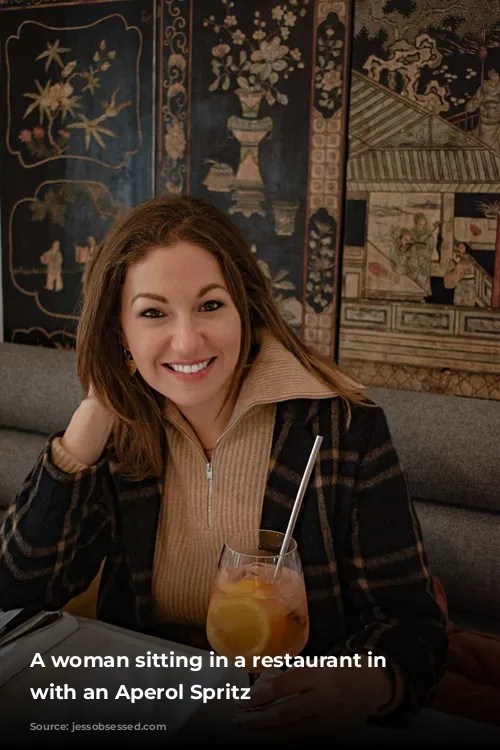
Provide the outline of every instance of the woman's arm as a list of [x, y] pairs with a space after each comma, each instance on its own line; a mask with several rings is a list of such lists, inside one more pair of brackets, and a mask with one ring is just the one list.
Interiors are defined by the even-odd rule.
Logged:
[[347, 544], [341, 563], [346, 609], [350, 617], [351, 635], [341, 649], [353, 653], [371, 652], [385, 657], [394, 670], [396, 691], [401, 693], [389, 715], [377, 721], [394, 723], [403, 722], [426, 704], [432, 696], [444, 670], [447, 646], [446, 628], [443, 615], [434, 597], [420, 526], [409, 493], [405, 477], [393, 446], [383, 411], [377, 407], [362, 408], [363, 416], [353, 419], [353, 432], [371, 430], [359, 465], [353, 498]]
[[[86, 399], [77, 410], [62, 440], [64, 448], [74, 456], [77, 462], [93, 464], [80, 471], [63, 471], [53, 459], [51, 447], [61, 435], [52, 436], [10, 507], [6, 512], [0, 530], [0, 608], [9, 609], [34, 605], [50, 609], [62, 607], [72, 598], [86, 589], [97, 573], [100, 565], [108, 551], [114, 533], [113, 494], [107, 460], [104, 456], [94, 463], [101, 455], [109, 434], [110, 422], [105, 423], [104, 415]], [[69, 438], [66, 448], [66, 434]]]

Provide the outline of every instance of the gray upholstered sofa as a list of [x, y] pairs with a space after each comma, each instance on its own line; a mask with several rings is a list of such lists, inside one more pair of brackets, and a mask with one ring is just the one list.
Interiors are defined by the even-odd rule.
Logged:
[[[458, 624], [492, 632], [500, 632], [500, 402], [374, 389], [372, 393], [375, 400], [385, 409], [395, 444], [406, 472], [422, 528], [432, 572], [439, 577], [447, 593], [452, 619]], [[0, 343], [0, 509], [8, 505], [38, 456], [48, 434], [66, 426], [81, 397], [81, 390], [76, 375], [76, 357], [74, 353], [15, 344]]]

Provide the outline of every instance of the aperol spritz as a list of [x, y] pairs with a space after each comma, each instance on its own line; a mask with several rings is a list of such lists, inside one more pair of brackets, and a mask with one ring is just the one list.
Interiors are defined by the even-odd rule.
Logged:
[[281, 569], [277, 573], [276, 566], [284, 535], [275, 531], [258, 530], [242, 533], [226, 541], [213, 587], [207, 617], [207, 639], [215, 651], [233, 661], [237, 657], [244, 657], [247, 672], [260, 672], [272, 665], [262, 661], [262, 657], [294, 656], [300, 653], [308, 640], [309, 626], [306, 594], [302, 569], [296, 543], [292, 538], [284, 555]]

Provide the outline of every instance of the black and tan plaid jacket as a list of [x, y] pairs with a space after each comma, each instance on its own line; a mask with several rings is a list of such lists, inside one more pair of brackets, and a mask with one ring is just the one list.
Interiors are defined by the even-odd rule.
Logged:
[[[374, 406], [354, 406], [349, 430], [340, 398], [318, 400], [300, 399], [278, 403], [260, 528], [285, 530], [295, 495], [316, 435], [321, 434], [325, 440], [294, 531], [304, 569], [310, 616], [310, 637], [304, 653], [321, 655], [331, 652], [355, 653], [369, 650], [385, 656], [398, 667], [406, 682], [406, 694], [398, 709], [380, 722], [403, 723], [429, 701], [444, 669], [447, 640], [443, 617], [433, 595], [420, 529], [382, 410]], [[156, 534], [163, 488], [155, 477], [138, 483], [112, 472], [108, 454], [95, 465], [76, 474], [65, 474], [50, 459], [50, 440], [4, 518], [0, 534], [0, 608], [7, 609], [36, 604], [46, 608], [59, 608], [87, 588], [106, 557], [99, 593], [98, 615], [102, 620], [147, 633], [152, 625], [152, 573]]]

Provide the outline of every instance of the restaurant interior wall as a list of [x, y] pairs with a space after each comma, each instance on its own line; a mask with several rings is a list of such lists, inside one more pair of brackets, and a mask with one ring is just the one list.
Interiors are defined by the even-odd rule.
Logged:
[[[500, 399], [500, 115], [500, 76], [500, 10], [485, 1], [471, 9], [465, 0], [450, 8], [446, 0], [393, 0], [357, 0], [354, 10], [349, 2], [290, 0], [286, 3], [236, 0], [119, 0], [85, 3], [6, 0], [2, 2], [0, 108], [4, 128], [1, 171], [4, 338], [9, 341], [73, 348], [87, 264], [110, 227], [125, 210], [153, 195], [191, 193], [206, 198], [229, 213], [248, 238], [285, 319], [311, 347], [334, 359], [367, 385]], [[349, 131], [345, 216], [343, 210], [348, 97]]]

